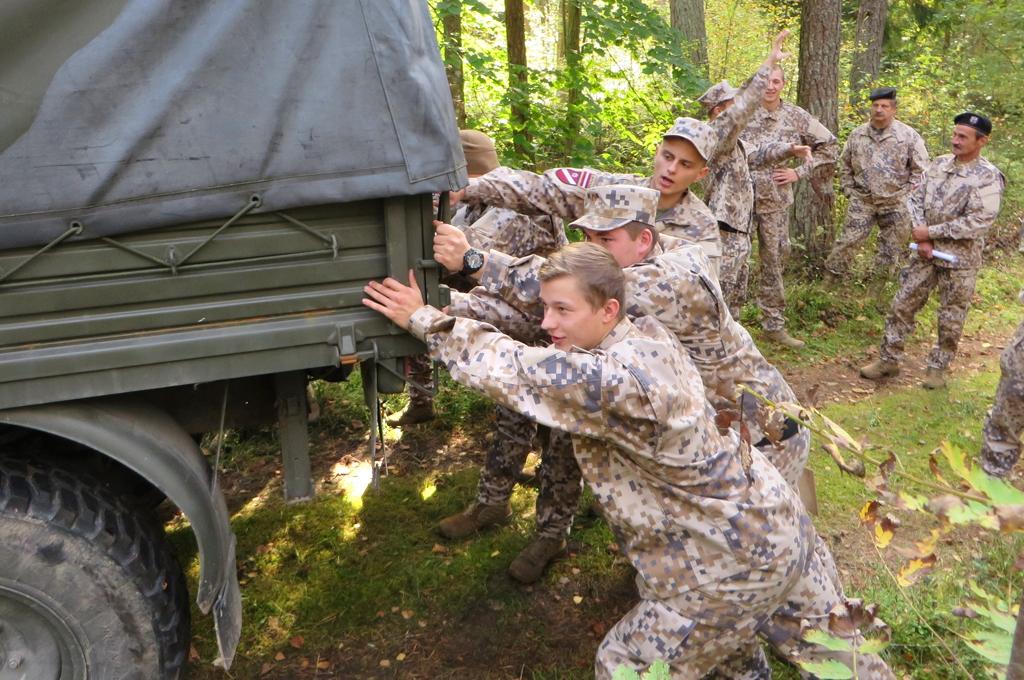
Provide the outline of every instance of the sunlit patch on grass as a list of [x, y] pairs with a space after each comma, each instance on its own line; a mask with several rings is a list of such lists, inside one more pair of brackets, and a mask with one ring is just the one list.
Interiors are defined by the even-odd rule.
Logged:
[[433, 478], [431, 477], [425, 480], [420, 490], [420, 496], [423, 501], [427, 501], [436, 494], [437, 488]]
[[371, 483], [373, 475], [372, 466], [367, 460], [345, 464], [336, 463], [332, 468], [332, 472], [338, 480], [338, 485], [343, 492], [344, 496], [354, 509], [358, 510], [362, 508], [364, 494]]

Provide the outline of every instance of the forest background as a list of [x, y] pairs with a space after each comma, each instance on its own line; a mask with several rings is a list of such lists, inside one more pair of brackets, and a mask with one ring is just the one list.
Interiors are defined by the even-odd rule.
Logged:
[[[863, 2], [828, 0], [438, 0], [432, 3], [460, 126], [479, 129], [495, 138], [504, 165], [538, 170], [567, 165], [646, 173], [660, 135], [677, 116], [705, 117], [695, 99], [712, 83], [724, 79], [739, 87], [764, 59], [771, 37], [783, 28], [791, 29], [785, 98], [811, 111], [843, 141], [853, 128], [866, 121], [867, 92], [874, 86], [897, 86], [900, 118], [922, 133], [932, 157], [947, 152], [952, 116], [969, 109], [991, 117], [995, 131], [984, 153], [1010, 178], [1003, 206], [1003, 224], [1023, 210], [1024, 196], [1011, 179], [1024, 171], [1024, 89], [1018, 85], [1024, 59], [1024, 4], [1019, 0], [960, 2], [952, 0], [867, 0]], [[799, 187], [792, 234], [812, 269], [828, 253], [843, 207], [826, 175]]]

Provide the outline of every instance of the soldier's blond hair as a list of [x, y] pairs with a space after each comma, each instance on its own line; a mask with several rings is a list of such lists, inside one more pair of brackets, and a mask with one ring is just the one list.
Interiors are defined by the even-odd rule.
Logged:
[[611, 254], [604, 248], [593, 243], [580, 242], [570, 244], [551, 254], [539, 270], [539, 278], [542, 283], [564, 276], [572, 277], [577, 281], [586, 301], [595, 310], [600, 309], [610, 298], [619, 301], [618, 319], [624, 318], [625, 296], [625, 279], [621, 268]]

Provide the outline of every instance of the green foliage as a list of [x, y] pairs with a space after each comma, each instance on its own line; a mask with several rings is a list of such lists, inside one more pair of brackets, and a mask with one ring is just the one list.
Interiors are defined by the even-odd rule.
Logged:
[[641, 675], [635, 671], [625, 667], [621, 667], [617, 669], [613, 676], [613, 680], [670, 680], [671, 676], [669, 667], [664, 661], [656, 661]]

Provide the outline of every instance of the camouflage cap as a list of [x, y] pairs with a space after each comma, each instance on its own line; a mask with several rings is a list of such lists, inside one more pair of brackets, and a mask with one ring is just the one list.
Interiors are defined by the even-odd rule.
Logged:
[[708, 160], [717, 142], [717, 137], [713, 129], [705, 123], [693, 118], [683, 117], [676, 119], [672, 127], [663, 134], [663, 138], [672, 137], [678, 137], [690, 141], [704, 160]]
[[583, 229], [590, 229], [596, 231], [610, 231], [624, 226], [632, 222], [638, 222], [649, 226], [654, 230], [660, 192], [646, 187], [627, 185], [612, 185], [589, 188], [587, 192], [585, 202], [585, 214], [568, 226]]
[[739, 90], [731, 85], [727, 80], [723, 80], [710, 87], [697, 101], [708, 109], [712, 109], [722, 103], [735, 98]]

